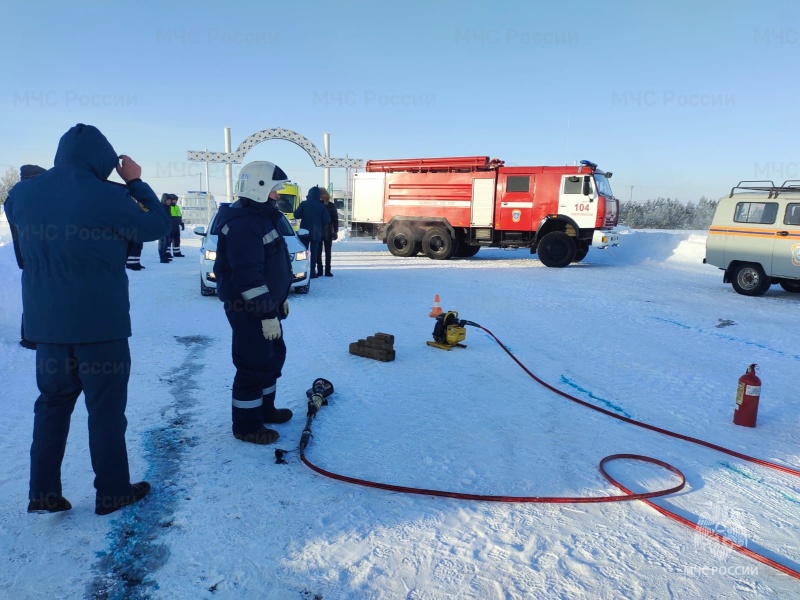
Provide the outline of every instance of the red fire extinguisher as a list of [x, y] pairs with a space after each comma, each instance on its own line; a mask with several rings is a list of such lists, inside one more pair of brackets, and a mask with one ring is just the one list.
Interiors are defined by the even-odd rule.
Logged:
[[755, 427], [756, 423], [761, 387], [761, 381], [756, 374], [756, 364], [751, 364], [747, 369], [746, 373], [739, 378], [736, 400], [737, 406], [734, 413], [733, 420], [734, 424], [749, 427]]

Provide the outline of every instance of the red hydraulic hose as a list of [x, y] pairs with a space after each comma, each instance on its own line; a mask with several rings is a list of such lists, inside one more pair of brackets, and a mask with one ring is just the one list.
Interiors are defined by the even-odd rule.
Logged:
[[[647, 456], [632, 454], [615, 454], [602, 458], [598, 468], [608, 481], [625, 494], [617, 496], [580, 497], [533, 497], [472, 494], [401, 486], [355, 478], [325, 470], [309, 461], [303, 448], [299, 454], [302, 462], [319, 474], [337, 480], [362, 486], [404, 493], [480, 501], [516, 503], [599, 503], [641, 500], [660, 513], [701, 533], [753, 559], [800, 580], [800, 572], [768, 558], [722, 536], [712, 530], [691, 522], [677, 514], [653, 503], [647, 499], [668, 495], [682, 490], [686, 483], [684, 474], [677, 468], [663, 461]], [[556, 388], [542, 380], [530, 371], [491, 331], [476, 323], [467, 320], [466, 324], [480, 328], [492, 337], [520, 368], [538, 383], [555, 393], [571, 401], [624, 422], [721, 452], [752, 463], [800, 477], [800, 470], [754, 457], [696, 438], [674, 432], [623, 416], [589, 403]], [[661, 466], [678, 477], [680, 483], [670, 488], [650, 492], [634, 493], [607, 473], [605, 466], [608, 462], [621, 459], [637, 460]]]

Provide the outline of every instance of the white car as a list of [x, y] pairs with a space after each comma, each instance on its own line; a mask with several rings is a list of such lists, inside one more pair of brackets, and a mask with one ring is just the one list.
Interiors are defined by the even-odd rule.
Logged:
[[[309, 253], [306, 247], [297, 235], [308, 235], [306, 230], [295, 231], [284, 214], [276, 227], [286, 242], [292, 263], [293, 278], [291, 289], [297, 293], [305, 294], [309, 292], [310, 286], [310, 276]], [[204, 296], [210, 296], [215, 295], [217, 286], [213, 269], [216, 258], [218, 235], [216, 225], [220, 213], [229, 207], [231, 203], [220, 203], [219, 208], [212, 218], [207, 228], [200, 226], [194, 228], [193, 232], [203, 238], [200, 250], [200, 293]]]

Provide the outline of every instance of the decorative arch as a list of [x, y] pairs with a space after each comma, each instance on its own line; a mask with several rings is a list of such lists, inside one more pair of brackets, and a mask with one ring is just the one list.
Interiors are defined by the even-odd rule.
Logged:
[[315, 165], [319, 167], [332, 167], [336, 168], [361, 167], [363, 163], [363, 159], [325, 157], [310, 140], [294, 131], [281, 128], [272, 128], [259, 131], [246, 138], [238, 147], [235, 152], [229, 153], [225, 152], [187, 151], [187, 157], [189, 161], [221, 163], [242, 163], [246, 153], [256, 145], [270, 139], [281, 139], [295, 143], [309, 154]]

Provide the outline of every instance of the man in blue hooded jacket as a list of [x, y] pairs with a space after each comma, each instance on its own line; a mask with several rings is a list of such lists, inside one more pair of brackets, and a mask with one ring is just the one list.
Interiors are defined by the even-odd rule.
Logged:
[[306, 200], [302, 202], [294, 212], [294, 216], [301, 219], [300, 228], [308, 230], [311, 272], [311, 279], [322, 275], [321, 269], [314, 271], [319, 262], [321, 241], [323, 236], [323, 229], [329, 225], [331, 221], [329, 212], [321, 199], [320, 188], [316, 186], [309, 189]]
[[288, 179], [283, 171], [271, 162], [255, 161], [244, 166], [239, 174], [238, 191], [239, 200], [219, 213], [217, 226], [219, 234], [214, 272], [217, 280], [217, 295], [224, 304], [225, 313], [232, 330], [232, 360], [236, 370], [232, 388], [232, 428], [234, 437], [242, 441], [263, 445], [276, 442], [280, 434], [264, 425], [285, 423], [292, 418], [292, 410], [275, 408], [276, 385], [285, 361], [286, 351], [280, 320], [288, 316], [288, 296], [292, 280], [291, 260], [286, 244], [277, 227], [282, 214], [270, 200]]
[[[96, 514], [106, 515], [143, 498], [150, 490], [148, 482], [131, 483], [125, 438], [127, 393], [130, 365], [128, 338], [131, 334], [127, 275], [125, 267], [128, 242], [147, 242], [166, 235], [170, 221], [151, 188], [140, 179], [141, 167], [125, 155], [119, 157], [102, 133], [93, 126], [78, 124], [61, 137], [52, 169], [33, 179], [22, 181], [10, 190], [6, 208], [9, 221], [16, 228], [25, 268], [22, 277], [23, 313], [26, 336], [37, 345], [37, 383], [40, 393], [35, 403], [28, 512], [57, 512], [72, 508], [62, 494], [61, 469], [72, 413], [77, 399], [83, 391], [88, 412], [89, 446], [95, 478]], [[115, 169], [126, 185], [107, 181]]]

